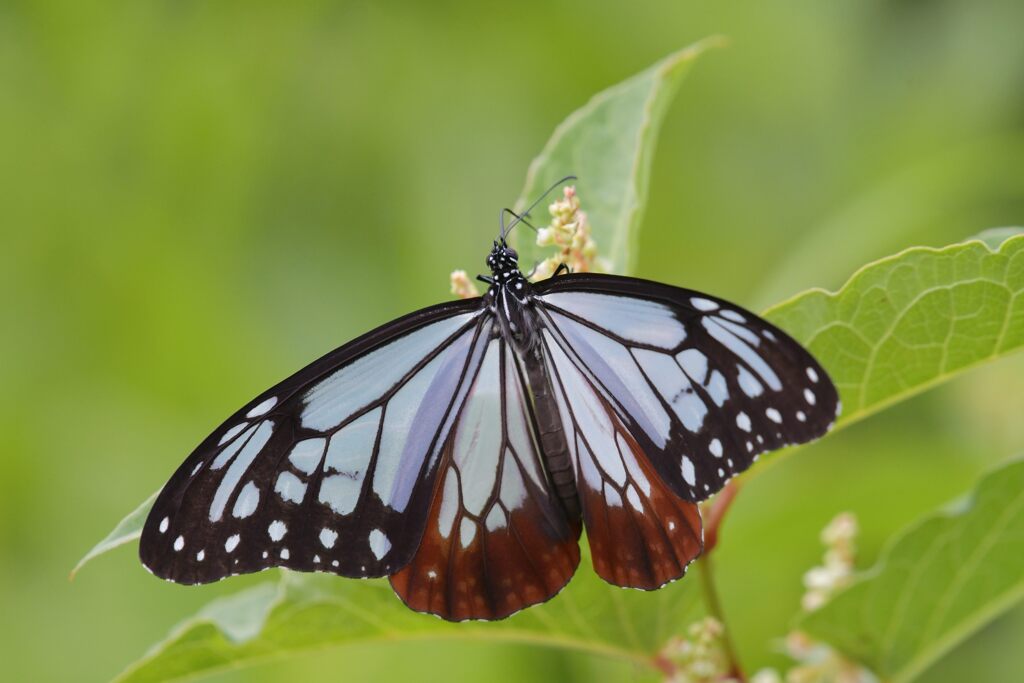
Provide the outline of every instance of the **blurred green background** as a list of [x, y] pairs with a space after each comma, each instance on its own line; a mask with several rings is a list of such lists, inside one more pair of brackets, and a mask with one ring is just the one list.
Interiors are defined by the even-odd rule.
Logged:
[[[668, 115], [656, 156], [637, 273], [763, 307], [808, 286], [836, 287], [866, 261], [914, 244], [945, 245], [992, 226], [1024, 223], [1024, 4], [1019, 1], [907, 0], [628, 3], [528, 2], [498, 4], [438, 2], [0, 2], [0, 284], [4, 315], [0, 351], [0, 679], [103, 681], [116, 673], [209, 599], [263, 579], [250, 577], [190, 590], [149, 577], [128, 547], [100, 558], [70, 584], [66, 573], [89, 547], [162, 483], [199, 440], [237, 406], [315, 357], [380, 322], [447, 297], [447, 275], [454, 267], [480, 271], [500, 207], [515, 201], [529, 161], [559, 121], [595, 93], [706, 34], [726, 33], [733, 45], [701, 58]], [[801, 450], [750, 481], [728, 522], [717, 566], [726, 607], [747, 668], [783, 664], [778, 642], [798, 608], [802, 573], [820, 559], [819, 530], [838, 510], [854, 510], [862, 521], [861, 562], [869, 564], [892, 532], [967, 489], [986, 466], [1024, 449], [1019, 396], [1024, 363], [1011, 357]], [[496, 645], [381, 644], [332, 650], [216, 677], [212, 680], [630, 680], [642, 676], [628, 667], [555, 651]], [[1024, 610], [1018, 608], [988, 627], [926, 674], [925, 681], [1010, 680], [1024, 668]]]

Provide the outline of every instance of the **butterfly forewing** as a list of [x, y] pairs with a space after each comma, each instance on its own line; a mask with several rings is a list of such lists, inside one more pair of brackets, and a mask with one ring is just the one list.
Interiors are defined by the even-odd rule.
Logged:
[[203, 583], [274, 566], [334, 572], [346, 576], [383, 576], [405, 565], [416, 550], [430, 500], [441, 447], [480, 364], [491, 319], [476, 300], [438, 306], [395, 321], [336, 350], [260, 396], [228, 420], [195, 450], [160, 493], [144, 527], [139, 552], [144, 565], [157, 575], [180, 583]]
[[490, 343], [478, 375], [445, 446], [426, 527], [419, 549], [409, 564], [391, 579], [392, 586], [409, 607], [453, 620], [503, 618], [523, 608], [549, 599], [569, 581], [579, 561], [578, 536], [551, 488], [543, 466], [523, 376], [515, 354], [504, 340], [496, 336]]
[[543, 316], [555, 344], [573, 359], [604, 398], [616, 411], [663, 480], [681, 497], [698, 502], [719, 490], [731, 476], [747, 468], [758, 454], [787, 445], [806, 442], [824, 434], [834, 421], [839, 408], [836, 390], [818, 362], [788, 335], [752, 313], [709, 295], [636, 279], [602, 275], [572, 275], [545, 281], [537, 286]]

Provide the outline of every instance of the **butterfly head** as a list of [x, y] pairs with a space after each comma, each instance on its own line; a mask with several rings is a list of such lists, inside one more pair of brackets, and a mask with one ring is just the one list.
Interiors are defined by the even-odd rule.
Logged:
[[504, 239], [494, 240], [494, 246], [487, 259], [487, 264], [493, 275], [496, 281], [500, 282], [519, 272], [518, 259], [518, 253], [512, 248], [507, 245]]

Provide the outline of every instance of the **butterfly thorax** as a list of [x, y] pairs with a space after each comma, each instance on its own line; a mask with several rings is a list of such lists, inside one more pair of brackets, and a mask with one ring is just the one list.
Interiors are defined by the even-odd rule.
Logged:
[[560, 420], [551, 379], [545, 369], [539, 320], [531, 301], [534, 295], [532, 286], [519, 269], [517, 253], [502, 242], [496, 242], [487, 260], [492, 273], [489, 290], [483, 298], [497, 319], [500, 332], [516, 350], [533, 402], [540, 452], [549, 480], [574, 526], [579, 518], [580, 511], [566, 436]]
[[484, 296], [485, 301], [499, 319], [501, 329], [518, 348], [525, 349], [531, 346], [535, 341], [533, 317], [527, 306], [532, 295], [532, 288], [529, 282], [519, 269], [517, 253], [502, 241], [496, 241], [487, 259], [487, 264], [491, 271], [488, 291]]

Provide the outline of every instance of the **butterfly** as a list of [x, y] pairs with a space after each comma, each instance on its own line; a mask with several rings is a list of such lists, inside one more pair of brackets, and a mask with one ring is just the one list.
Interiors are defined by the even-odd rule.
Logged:
[[482, 297], [439, 304], [396, 319], [336, 349], [250, 401], [210, 434], [175, 472], [156, 499], [140, 537], [140, 561], [155, 575], [178, 583], [197, 584], [276, 567], [354, 577], [389, 577], [392, 588], [409, 608], [454, 621], [500, 619], [553, 597], [572, 577], [580, 560], [579, 537], [585, 528], [595, 573], [616, 586], [653, 590], [682, 576], [704, 545], [699, 505], [766, 451], [819, 438], [831, 427], [840, 408], [836, 389], [819, 363], [785, 332], [746, 310], [707, 294], [631, 277], [560, 271], [536, 284], [524, 277], [504, 228], [487, 257], [489, 289]]

